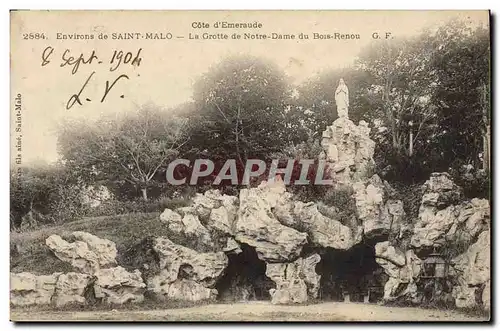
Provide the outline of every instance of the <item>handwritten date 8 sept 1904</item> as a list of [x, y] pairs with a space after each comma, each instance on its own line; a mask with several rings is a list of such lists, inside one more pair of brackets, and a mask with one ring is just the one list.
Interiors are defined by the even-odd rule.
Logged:
[[[94, 49], [91, 53], [85, 55], [81, 53], [75, 56], [69, 49], [65, 49], [61, 54], [59, 60], [59, 67], [63, 68], [67, 67], [71, 68], [71, 75], [75, 75], [82, 65], [99, 64], [103, 64], [103, 60], [100, 60]], [[108, 64], [109, 64], [109, 71], [114, 72], [123, 65], [140, 66], [142, 60], [141, 55], [142, 48], [140, 48], [134, 52], [126, 52], [122, 50], [114, 50]], [[83, 100], [89, 102], [93, 101], [89, 98], [84, 96], [85, 89], [90, 80], [94, 77], [97, 71], [92, 71], [86, 79], [78, 92], [71, 95], [66, 105], [66, 109], [70, 109], [76, 104], [83, 105]], [[128, 75], [124, 74], [120, 74], [112, 81], [107, 80], [105, 83], [104, 90], [100, 102], [104, 102], [109, 93], [118, 82], [123, 79], [129, 79]], [[50, 45], [43, 50], [41, 57], [41, 66], [43, 67], [48, 65], [51, 63], [53, 55], [56, 50]], [[119, 96], [124, 99], [124, 94]]]

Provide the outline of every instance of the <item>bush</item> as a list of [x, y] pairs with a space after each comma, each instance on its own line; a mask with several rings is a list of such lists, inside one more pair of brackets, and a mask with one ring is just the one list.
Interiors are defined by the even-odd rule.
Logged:
[[330, 187], [326, 192], [326, 194], [322, 197], [321, 202], [328, 206], [332, 206], [337, 208], [338, 212], [339, 221], [344, 225], [349, 224], [356, 215], [356, 203], [354, 195], [354, 190], [349, 186], [341, 186], [334, 188]]
[[463, 188], [464, 196], [469, 199], [476, 198], [481, 198], [490, 199], [491, 185], [491, 176], [482, 169], [476, 169], [471, 166], [473, 165], [464, 165], [460, 166], [456, 166], [450, 169], [450, 174], [455, 182], [455, 183]]
[[71, 175], [64, 168], [59, 165], [50, 166], [48, 165], [40, 165], [36, 166], [26, 167], [11, 170], [10, 195], [10, 212], [11, 228], [24, 230], [32, 229], [45, 224], [62, 223], [86, 216], [87, 208], [81, 202], [80, 195], [82, 188], [79, 184], [72, 180]]
[[423, 194], [422, 187], [423, 183], [409, 184], [405, 184], [396, 182], [391, 184], [399, 194], [394, 198], [402, 200], [407, 219], [410, 223], [414, 223], [418, 218], [419, 209], [420, 207]]

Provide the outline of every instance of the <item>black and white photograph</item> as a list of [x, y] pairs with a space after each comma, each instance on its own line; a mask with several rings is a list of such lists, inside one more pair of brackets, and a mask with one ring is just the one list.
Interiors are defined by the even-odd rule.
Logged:
[[59, 10], [11, 10], [10, 23], [10, 320], [14, 322], [86, 322], [90, 321], [163, 322], [490, 322], [492, 309], [491, 236], [492, 151], [491, 100], [491, 13], [487, 10], [315, 10], [165, 11]]

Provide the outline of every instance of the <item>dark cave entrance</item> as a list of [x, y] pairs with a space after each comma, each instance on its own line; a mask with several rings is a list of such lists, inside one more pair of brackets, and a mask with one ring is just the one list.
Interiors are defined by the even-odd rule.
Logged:
[[375, 243], [361, 243], [354, 246], [349, 250], [345, 251], [333, 249], [326, 249], [320, 252], [321, 260], [316, 267], [317, 274], [321, 275], [319, 299], [325, 301], [341, 301], [364, 302], [378, 302], [383, 296], [383, 287], [388, 278], [381, 267], [375, 262]]
[[245, 244], [240, 244], [242, 252], [239, 254], [232, 254], [228, 255], [229, 263], [224, 275], [217, 283], [216, 287], [219, 293], [217, 299], [221, 301], [233, 301], [266, 300], [272, 300], [268, 290], [275, 287], [275, 283], [265, 275], [266, 269], [266, 263], [258, 259], [257, 253], [253, 247]]

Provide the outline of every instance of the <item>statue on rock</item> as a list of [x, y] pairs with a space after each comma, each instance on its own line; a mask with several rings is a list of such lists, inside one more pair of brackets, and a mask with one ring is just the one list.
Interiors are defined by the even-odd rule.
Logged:
[[338, 118], [323, 132], [321, 144], [323, 151], [321, 158], [327, 162], [329, 175], [337, 184], [352, 186], [355, 182], [368, 180], [372, 175], [371, 171], [373, 168], [374, 162], [373, 158], [375, 146], [375, 142], [369, 137], [370, 129], [367, 122], [360, 121], [358, 125], [354, 124], [348, 117], [349, 100], [349, 91], [343, 79], [340, 79], [339, 84], [335, 92], [335, 99], [339, 118]]
[[339, 84], [335, 92], [335, 98], [337, 109], [337, 111], [339, 118], [348, 118], [349, 96], [349, 92], [348, 88], [343, 79], [342, 77], [339, 82]]

